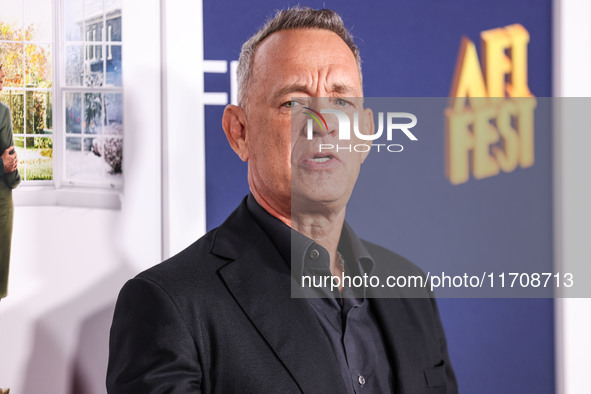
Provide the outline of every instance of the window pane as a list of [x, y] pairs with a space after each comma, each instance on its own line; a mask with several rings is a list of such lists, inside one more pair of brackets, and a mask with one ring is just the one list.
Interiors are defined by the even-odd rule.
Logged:
[[102, 52], [102, 45], [85, 45], [85, 61], [84, 86], [92, 87], [96, 87], [103, 86], [104, 78], [104, 74]]
[[116, 182], [121, 181], [122, 166], [123, 144], [123, 139], [120, 137], [112, 137], [102, 137], [102, 154], [104, 161], [108, 164], [109, 168], [107, 173], [109, 177], [112, 182]]
[[123, 132], [123, 122], [122, 99], [122, 94], [116, 93], [107, 93], [104, 100], [105, 104], [105, 109], [104, 113], [105, 117], [105, 128], [103, 132], [105, 135], [122, 136]]
[[35, 137], [32, 145], [30, 147], [27, 143], [26, 156], [25, 158], [27, 171], [26, 180], [53, 180], [53, 174], [52, 160], [53, 150], [53, 141], [51, 137]]
[[101, 22], [104, 13], [103, 0], [84, 0], [84, 17], [87, 25], [94, 23], [100, 18]]
[[26, 140], [22, 137], [16, 137], [14, 138], [15, 144], [15, 150], [18, 156], [18, 169], [22, 179], [25, 179], [26, 173], [26, 167], [25, 156], [26, 158], [25, 149], [25, 144], [24, 140]]
[[24, 94], [22, 91], [4, 90], [0, 94], [0, 101], [6, 105], [10, 108], [13, 122], [13, 134], [20, 134], [24, 133]]
[[122, 138], [102, 137], [98, 136], [96, 137], [81, 138], [75, 137], [67, 137], [66, 142], [66, 174], [68, 179], [72, 181], [80, 181], [92, 183], [103, 183], [107, 182], [114, 184], [121, 182], [122, 142]]
[[121, 178], [118, 174], [122, 174], [123, 139], [123, 122], [122, 99], [122, 94], [105, 94], [105, 127], [103, 131], [104, 135], [103, 140], [103, 156], [105, 160], [109, 165], [111, 178], [115, 182], [120, 182]]
[[115, 6], [111, 10], [107, 10], [106, 21], [106, 41], [121, 42], [121, 5]]
[[119, 16], [121, 10], [123, 1], [121, 0], [105, 0], [105, 12], [107, 16], [108, 17], [113, 14], [119, 12]]
[[45, 118], [46, 126], [46, 131], [52, 132], [53, 130], [53, 95], [51, 91], [47, 91], [49, 92], [39, 92], [39, 96], [44, 96], [44, 100], [46, 109], [46, 120]]
[[108, 170], [108, 166], [102, 157], [102, 149], [103, 140], [100, 138], [84, 138], [83, 149], [84, 180], [90, 182], [102, 182]]
[[103, 182], [117, 183], [121, 181], [122, 163], [122, 155], [123, 141], [121, 137], [117, 137], [97, 136], [99, 137], [85, 138], [83, 146], [84, 154], [85, 180], [92, 182], [102, 181]]
[[81, 93], [66, 93], [66, 133], [71, 134], [69, 133], [81, 134], [81, 122], [83, 118], [82, 108], [81, 101]]
[[103, 119], [103, 105], [102, 94], [98, 93], [86, 93], [84, 96], [84, 132], [90, 134], [98, 134], [102, 133]]
[[85, 34], [84, 39], [89, 42], [96, 41], [103, 41], [103, 18], [102, 14], [85, 19], [84, 28]]
[[53, 180], [53, 167], [52, 163], [53, 147], [53, 141], [51, 137], [15, 137], [15, 148], [17, 152], [19, 160], [18, 168], [21, 175], [24, 180]]
[[3, 66], [3, 70], [5, 73], [4, 88], [15, 87], [24, 87], [24, 67], [23, 44], [19, 43], [0, 42], [0, 61], [2, 61]]
[[83, 162], [82, 143], [82, 139], [78, 137], [66, 137], [66, 175], [67, 179], [74, 181], [83, 179]]
[[78, 45], [67, 45], [66, 48], [66, 65], [65, 63], [66, 71], [66, 85], [71, 86], [81, 86], [82, 82], [83, 74], [83, 59], [82, 55], [83, 51], [82, 46]]
[[112, 86], [121, 86], [122, 84], [121, 52], [121, 45], [106, 45], [106, 56], [107, 54], [106, 67], [107, 77], [106, 84]]
[[0, 39], [11, 40], [22, 40], [23, 12], [23, 0], [12, 0], [10, 1], [3, 1], [2, 3], [0, 15]]
[[26, 91], [26, 123], [25, 134], [51, 134], [51, 130], [50, 126], [51, 122], [51, 95], [49, 92], [31, 91]]
[[83, 40], [82, 32], [83, 26], [83, 3], [78, 0], [64, 0], [64, 17], [65, 21], [66, 41], [79, 41]]
[[26, 74], [25, 83], [27, 87], [44, 88], [52, 88], [52, 72], [51, 61], [52, 57], [51, 50], [51, 45], [45, 45], [25, 44], [25, 58]]
[[18, 155], [19, 159], [19, 171], [20, 169], [20, 164], [24, 159], [24, 138], [22, 137], [16, 137], [14, 138], [15, 144], [15, 149]]
[[52, 43], [52, 2], [45, 0], [25, 0], [24, 5], [24, 23], [27, 28], [28, 33], [31, 34], [31, 37], [26, 37], [27, 40], [32, 40], [49, 43]]

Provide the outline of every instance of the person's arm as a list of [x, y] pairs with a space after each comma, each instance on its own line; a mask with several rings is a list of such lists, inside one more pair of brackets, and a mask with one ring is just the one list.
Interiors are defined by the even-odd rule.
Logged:
[[134, 278], [125, 284], [119, 295], [115, 310], [110, 336], [108, 369], [107, 374], [107, 390], [109, 394], [126, 393], [200, 393], [202, 373], [198, 359], [195, 343], [185, 321], [171, 298], [158, 284], [143, 278]]
[[0, 113], [0, 146], [7, 147], [4, 152], [0, 152], [2, 156], [3, 168], [4, 172], [2, 179], [7, 186], [12, 189], [18, 186], [21, 180], [21, 177], [17, 168], [18, 160], [14, 146], [14, 137], [12, 133], [12, 120], [8, 108], [3, 107]]
[[1, 151], [0, 152], [2, 163], [2, 177], [5, 184], [10, 188], [14, 189], [19, 184], [21, 179], [17, 169], [18, 161], [17, 154], [14, 148], [14, 140], [13, 135], [12, 122], [9, 110], [6, 107], [0, 108], [0, 147], [8, 147]]

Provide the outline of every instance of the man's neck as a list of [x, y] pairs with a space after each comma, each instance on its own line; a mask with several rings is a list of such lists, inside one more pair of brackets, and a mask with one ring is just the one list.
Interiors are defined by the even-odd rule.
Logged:
[[[282, 213], [258, 193], [256, 191], [250, 190], [260, 206], [273, 216], [295, 230], [313, 240], [327, 250], [331, 256], [330, 267], [332, 275], [340, 275], [342, 271], [337, 252], [338, 245], [342, 230], [345, 217], [345, 206], [339, 209], [311, 210], [297, 209]], [[300, 205], [296, 203], [296, 207]]]
[[291, 222], [291, 218], [289, 206], [285, 209], [281, 210], [276, 208], [270, 203], [255, 189], [251, 187], [250, 189], [252, 194], [259, 205], [269, 213], [273, 216], [281, 221], [290, 227], [292, 226]]
[[343, 226], [345, 215], [345, 208], [329, 215], [324, 215], [315, 213], [309, 214], [303, 213], [299, 213], [291, 218], [292, 228], [313, 240], [317, 243], [325, 248], [329, 253], [331, 257], [330, 266], [331, 273], [338, 276], [343, 272], [337, 254], [337, 250]]

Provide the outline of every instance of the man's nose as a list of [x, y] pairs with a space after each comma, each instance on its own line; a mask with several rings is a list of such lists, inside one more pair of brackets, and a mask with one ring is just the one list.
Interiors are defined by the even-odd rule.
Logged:
[[304, 112], [308, 117], [306, 130], [309, 138], [310, 135], [322, 137], [328, 134], [334, 133], [338, 128], [338, 121], [336, 117], [329, 114], [321, 114], [321, 108], [304, 107]]

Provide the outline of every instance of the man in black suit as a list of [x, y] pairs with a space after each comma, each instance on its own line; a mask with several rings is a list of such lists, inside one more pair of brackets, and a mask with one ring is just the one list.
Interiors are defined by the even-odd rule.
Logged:
[[392, 252], [359, 239], [344, 221], [346, 206], [367, 153], [347, 152], [318, 153], [318, 143], [336, 142], [338, 125], [336, 117], [326, 116], [324, 126], [320, 123], [313, 125], [313, 138], [307, 138], [305, 112], [327, 107], [360, 114], [360, 124], [365, 133], [373, 133], [372, 111], [363, 108], [359, 51], [338, 15], [332, 11], [295, 8], [280, 12], [243, 45], [238, 68], [239, 106], [228, 105], [221, 121], [230, 144], [242, 160], [248, 162], [248, 178], [251, 193], [220, 227], [211, 231], [181, 253], [131, 279], [121, 291], [112, 324], [107, 384], [109, 393], [187, 392], [250, 393], [454, 393], [458, 391], [435, 301], [427, 290], [419, 289], [418, 297], [375, 298], [374, 290], [341, 285], [336, 289], [302, 287], [302, 276], [378, 275], [423, 275], [416, 266]]

